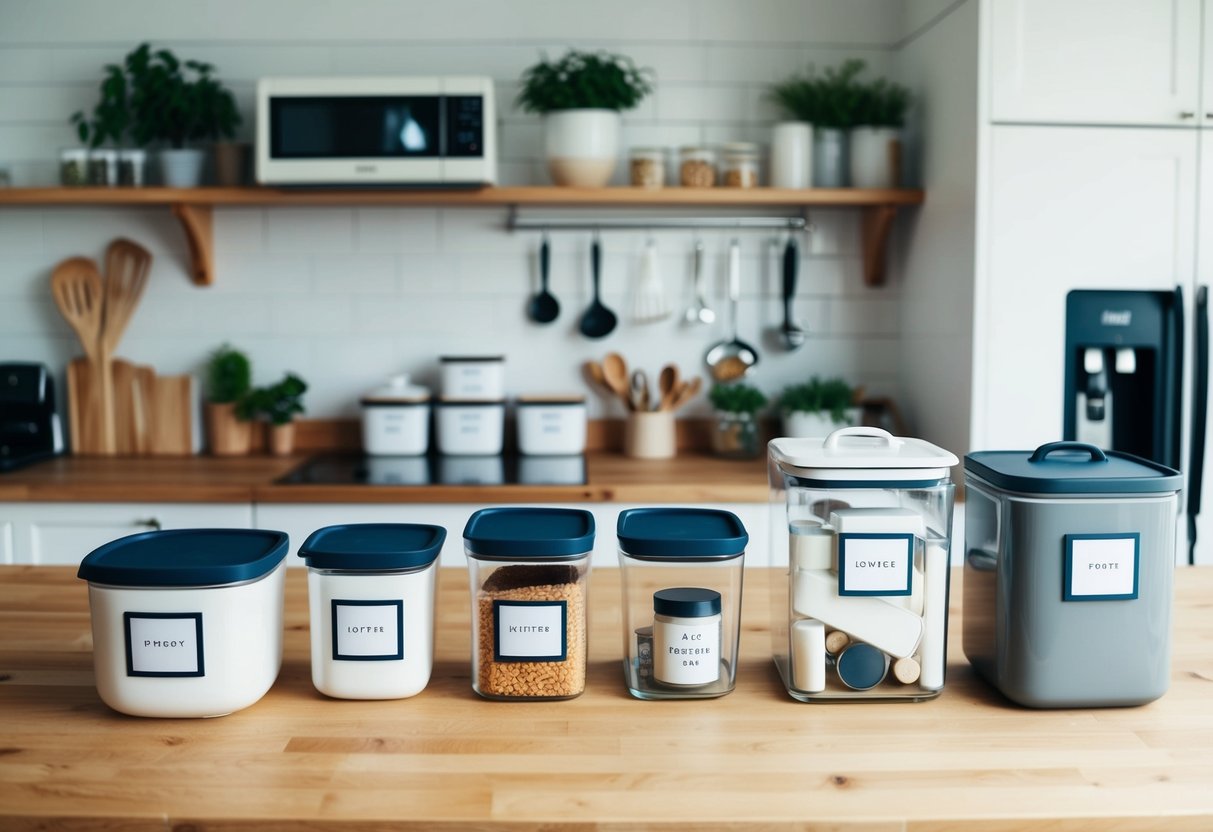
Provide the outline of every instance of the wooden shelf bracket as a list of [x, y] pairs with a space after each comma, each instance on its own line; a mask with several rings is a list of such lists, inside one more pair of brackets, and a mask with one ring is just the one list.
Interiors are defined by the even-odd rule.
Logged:
[[896, 211], [898, 206], [889, 204], [873, 206], [863, 209], [862, 234], [864, 283], [871, 287], [881, 286], [885, 284], [888, 241]]
[[180, 222], [188, 243], [190, 260], [189, 269], [190, 278], [196, 286], [211, 286], [214, 280], [213, 237], [213, 222], [212, 207], [207, 205], [178, 202], [172, 204], [171, 209], [173, 214]]

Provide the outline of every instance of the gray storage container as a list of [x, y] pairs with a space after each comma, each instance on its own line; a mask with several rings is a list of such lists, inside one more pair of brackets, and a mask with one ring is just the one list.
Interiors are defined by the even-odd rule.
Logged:
[[1140, 705], [1158, 698], [1168, 689], [1170, 666], [1170, 625], [1180, 473], [1142, 458], [1074, 442], [1057, 442], [1029, 451], [982, 451], [965, 456], [966, 497], [963, 650], [978, 672], [1012, 701], [1034, 707], [1086, 707]]

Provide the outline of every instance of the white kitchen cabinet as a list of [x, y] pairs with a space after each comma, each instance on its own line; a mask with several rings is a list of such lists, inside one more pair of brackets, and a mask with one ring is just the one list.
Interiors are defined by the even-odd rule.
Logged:
[[[1165, 131], [1137, 128], [1102, 129], [997, 125], [991, 128], [988, 152], [988, 186], [985, 190], [985, 279], [979, 281], [975, 327], [973, 448], [1029, 448], [1061, 438], [1063, 415], [1065, 296], [1072, 289], [1184, 289], [1188, 304], [1194, 279], [1198, 134], [1194, 131]], [[1213, 210], [1213, 190], [1205, 203]]]
[[[1084, 124], [1195, 126], [1200, 122], [1202, 0], [991, 0], [985, 5], [990, 53], [990, 118], [996, 122]], [[1204, 8], [1206, 18], [1213, 8]]]
[[113, 503], [84, 503], [57, 502], [53, 503], [0, 503], [0, 555], [5, 563], [48, 565], [74, 565], [94, 549], [111, 540], [141, 531], [178, 528], [252, 528], [252, 506], [247, 504]]
[[[438, 524], [447, 529], [447, 539], [440, 557], [441, 566], [462, 566], [466, 564], [462, 543], [462, 533], [467, 520], [474, 511], [488, 506], [468, 504], [259, 504], [254, 507], [256, 528], [286, 531], [291, 539], [291, 565], [303, 565], [296, 555], [299, 547], [311, 532], [324, 526], [337, 524], [381, 522]], [[597, 531], [592, 561], [594, 568], [618, 566], [616, 531], [617, 514], [634, 504], [610, 503], [568, 504], [571, 508], [586, 508], [594, 514]], [[742, 521], [751, 537], [746, 556], [746, 565], [763, 566], [769, 563], [767, 516], [767, 503], [747, 503], [706, 506], [734, 511]]]

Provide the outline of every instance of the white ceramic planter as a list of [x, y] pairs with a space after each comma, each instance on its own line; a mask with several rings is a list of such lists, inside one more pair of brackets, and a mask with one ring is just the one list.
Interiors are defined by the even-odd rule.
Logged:
[[436, 412], [437, 446], [440, 453], [451, 455], [491, 456], [499, 454], [503, 451], [505, 406], [503, 402], [456, 401], [445, 399], [438, 402]]
[[783, 436], [800, 438], [823, 437], [842, 427], [858, 425], [861, 418], [860, 408], [850, 408], [844, 411], [844, 420], [840, 422], [834, 421], [829, 413], [824, 411], [799, 411], [783, 412]]
[[205, 157], [204, 151], [197, 149], [173, 149], [160, 151], [158, 155], [161, 173], [162, 182], [166, 187], [183, 188], [198, 187], [201, 183]]
[[620, 143], [620, 115], [617, 111], [601, 109], [575, 109], [548, 113], [544, 118], [545, 144], [545, 156], [553, 182], [558, 185], [577, 187], [602, 187], [609, 183], [617, 163]]
[[587, 418], [585, 402], [579, 398], [559, 399], [519, 398], [516, 411], [518, 448], [523, 455], [570, 455], [583, 453], [585, 449]]
[[812, 180], [815, 187], [828, 188], [846, 187], [849, 183], [848, 134], [847, 130], [817, 128], [814, 132], [812, 149], [813, 161], [813, 169]]
[[900, 186], [902, 170], [902, 132], [899, 128], [883, 127], [858, 127], [852, 130], [850, 140], [850, 176], [852, 186], [860, 188], [895, 188]]
[[770, 173], [772, 187], [783, 188], [808, 188], [813, 186], [812, 167], [813, 125], [803, 122], [783, 122], [775, 125], [772, 130], [771, 160]]

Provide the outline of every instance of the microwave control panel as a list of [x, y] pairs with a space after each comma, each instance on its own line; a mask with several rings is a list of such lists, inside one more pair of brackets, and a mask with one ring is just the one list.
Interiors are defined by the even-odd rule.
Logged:
[[450, 95], [445, 97], [446, 119], [446, 143], [444, 155], [451, 158], [476, 158], [484, 156], [484, 114], [483, 97], [478, 95]]

